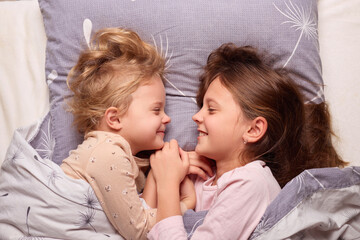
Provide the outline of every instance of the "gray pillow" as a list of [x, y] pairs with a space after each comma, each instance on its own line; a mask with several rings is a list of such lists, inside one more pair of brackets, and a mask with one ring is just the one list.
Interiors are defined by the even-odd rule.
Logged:
[[167, 129], [165, 140], [175, 138], [185, 150], [193, 150], [196, 144], [197, 128], [191, 117], [198, 110], [195, 100], [198, 84], [198, 78], [210, 52], [224, 43], [232, 42], [238, 45], [251, 45], [276, 56], [275, 66], [287, 68], [295, 80], [300, 86], [308, 101], [318, 103], [323, 100], [322, 88], [321, 65], [318, 49], [317, 28], [317, 0], [264, 0], [260, 1], [238, 0], [221, 1], [213, 0], [184, 0], [178, 1], [154, 0], [150, 1], [128, 0], [39, 0], [48, 40], [46, 52], [46, 72], [50, 93], [51, 109], [37, 136], [31, 143], [43, 158], [47, 157], [58, 163], [68, 156], [68, 151], [75, 148], [82, 138], [72, 126], [72, 116], [64, 110], [64, 98], [70, 96], [66, 83], [67, 74], [76, 61], [81, 50], [85, 49], [90, 35], [99, 29], [106, 27], [123, 27], [133, 29], [145, 40], [155, 45], [167, 58], [167, 80], [165, 84], [167, 96], [166, 111], [172, 120]]

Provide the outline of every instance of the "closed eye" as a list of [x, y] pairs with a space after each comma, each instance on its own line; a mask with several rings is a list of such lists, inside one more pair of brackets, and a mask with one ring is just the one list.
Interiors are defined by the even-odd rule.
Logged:
[[161, 108], [154, 108], [153, 111], [157, 114], [159, 114], [161, 110]]
[[217, 110], [216, 109], [209, 107], [208, 110], [209, 113], [213, 113]]

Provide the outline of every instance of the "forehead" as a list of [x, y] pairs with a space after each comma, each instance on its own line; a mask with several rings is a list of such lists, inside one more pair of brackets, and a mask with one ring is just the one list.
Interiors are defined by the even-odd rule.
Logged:
[[218, 76], [217, 78], [215, 78], [209, 86], [204, 96], [204, 100], [206, 101], [210, 99], [215, 100], [218, 102], [228, 102], [230, 101], [235, 102], [231, 93], [221, 82]]
[[165, 90], [164, 85], [160, 77], [156, 75], [151, 78], [139, 86], [136, 90], [132, 95], [134, 99], [147, 99], [149, 100], [154, 99], [158, 100], [159, 99], [165, 99]]

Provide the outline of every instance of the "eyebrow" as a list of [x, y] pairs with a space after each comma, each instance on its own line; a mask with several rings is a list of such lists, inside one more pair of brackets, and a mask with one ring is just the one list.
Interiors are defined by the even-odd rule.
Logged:
[[160, 101], [156, 101], [150, 104], [154, 105], [158, 105], [163, 106], [164, 104], [164, 102]]
[[215, 100], [217, 99], [211, 98], [206, 98], [205, 101], [207, 103], [211, 103], [212, 102], [216, 104], [217, 104], [219, 103]]

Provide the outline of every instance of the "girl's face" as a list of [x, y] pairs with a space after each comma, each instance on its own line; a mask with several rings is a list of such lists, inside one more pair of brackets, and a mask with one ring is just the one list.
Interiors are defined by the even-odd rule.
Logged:
[[165, 89], [162, 81], [159, 76], [153, 76], [148, 83], [139, 86], [137, 90], [132, 95], [132, 101], [126, 114], [121, 117], [122, 125], [123, 126], [121, 130], [120, 135], [126, 139], [130, 145], [132, 152], [134, 155], [140, 151], [158, 149], [162, 148], [164, 141], [163, 141], [166, 125], [166, 124], [170, 122], [170, 118], [164, 113], [165, 101]]
[[203, 106], [198, 113], [193, 116], [193, 120], [197, 123], [199, 132], [197, 145], [195, 151], [199, 154], [215, 160], [216, 161], [220, 160], [225, 161], [227, 160], [232, 161], [237, 160], [242, 148], [244, 147], [244, 134], [250, 125], [251, 121], [244, 117], [244, 115], [239, 105], [235, 101], [232, 95], [222, 84], [218, 77], [210, 85], [204, 96], [203, 102]]

